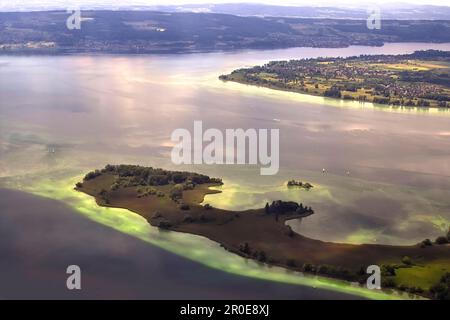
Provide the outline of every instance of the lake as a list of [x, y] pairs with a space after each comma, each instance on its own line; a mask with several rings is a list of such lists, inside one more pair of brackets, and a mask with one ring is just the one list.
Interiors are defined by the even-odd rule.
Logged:
[[[220, 81], [218, 76], [238, 68], [280, 59], [386, 53], [409, 53], [415, 50], [432, 48], [450, 50], [450, 44], [412, 44], [388, 44], [382, 47], [351, 47], [343, 49], [303, 48], [180, 55], [124, 56], [0, 56], [0, 186], [41, 196], [30, 201], [29, 208], [39, 208], [43, 200], [55, 216], [60, 212], [59, 205], [65, 204], [64, 215], [81, 216], [113, 228], [103, 237], [127, 235], [125, 242], [140, 239], [145, 244], [142, 252], [158, 250], [157, 261], [163, 255], [184, 257], [171, 258], [178, 267], [198, 261], [192, 269], [208, 267], [224, 277], [211, 276], [217, 281], [217, 297], [226, 297], [227, 279], [232, 278], [248, 290], [248, 296], [260, 291], [261, 279], [275, 280], [270, 285], [285, 290], [284, 296], [293, 298], [346, 297], [350, 294], [372, 297], [370, 293], [357, 291], [348, 285], [303, 277], [275, 268], [269, 268], [232, 255], [211, 241], [195, 236], [160, 232], [126, 210], [98, 208], [92, 200], [72, 190], [74, 184], [85, 172], [109, 164], [129, 163], [195, 171], [224, 178], [223, 193], [209, 196], [204, 200], [212, 205], [232, 209], [254, 208], [276, 199], [294, 200], [313, 207], [316, 214], [301, 221], [290, 222], [294, 229], [309, 237], [330, 241], [359, 243], [411, 244], [441, 235], [450, 224], [450, 111], [424, 110], [384, 107], [283, 92]], [[172, 130], [179, 128], [192, 129], [194, 120], [201, 120], [206, 128], [278, 128], [280, 132], [280, 172], [273, 176], [260, 176], [257, 166], [174, 166], [170, 160]], [[315, 186], [311, 191], [289, 190], [284, 185], [289, 178], [311, 182]], [[208, 296], [193, 282], [182, 291], [197, 297]], [[10, 232], [30, 227], [28, 218], [12, 224]], [[154, 287], [130, 292], [131, 297], [149, 297]], [[10, 214], [20, 214], [27, 209], [22, 206], [11, 205]], [[168, 278], [163, 269], [154, 269], [152, 275]], [[116, 252], [104, 249], [103, 254], [114, 261]], [[7, 190], [2, 190], [3, 197], [10, 198]], [[28, 197], [20, 192], [16, 197]], [[127, 261], [122, 251], [121, 261]], [[34, 257], [24, 254], [31, 262]]]

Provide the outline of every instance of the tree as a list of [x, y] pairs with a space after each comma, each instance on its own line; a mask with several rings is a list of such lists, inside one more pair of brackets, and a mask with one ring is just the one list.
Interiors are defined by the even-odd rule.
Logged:
[[101, 175], [101, 172], [98, 170], [94, 170], [96, 171], [92, 171], [85, 175], [84, 180], [91, 180]]
[[324, 91], [324, 96], [326, 97], [341, 98], [341, 91], [336, 87], [332, 87], [329, 89]]
[[381, 272], [383, 276], [394, 276], [396, 275], [396, 271], [394, 266], [387, 264], [381, 266]]
[[263, 251], [259, 251], [258, 253], [257, 260], [261, 262], [265, 262], [267, 260], [266, 253]]
[[449, 241], [447, 237], [443, 236], [440, 236], [436, 238], [435, 243], [441, 245], [441, 244], [445, 244], [449, 243]]
[[423, 248], [427, 246], [432, 246], [432, 244], [431, 240], [427, 238], [428, 239], [423, 240], [421, 243], [421, 248]]
[[211, 210], [213, 208], [210, 204], [206, 203], [204, 206], [205, 210]]
[[408, 265], [412, 265], [412, 262], [410, 257], [406, 256], [404, 256], [401, 261], [402, 261], [403, 264]]
[[314, 272], [315, 270], [315, 269], [314, 265], [313, 265], [309, 263], [305, 263], [303, 266], [303, 271], [306, 272]]
[[266, 202], [265, 209], [265, 213], [268, 214], [270, 213], [270, 207], [268, 202]]
[[358, 276], [359, 275], [361, 276], [366, 275], [366, 268], [365, 268], [362, 266], [361, 266], [358, 272]]
[[169, 220], [162, 220], [158, 223], [158, 227], [162, 229], [169, 229], [172, 225]]
[[180, 199], [182, 198], [183, 186], [178, 184], [171, 189], [170, 194], [170, 198], [174, 200], [176, 199]]
[[251, 251], [248, 243], [246, 241], [245, 243], [240, 245], [239, 250], [244, 253], [249, 254], [251, 253]]
[[438, 102], [438, 107], [442, 108], [446, 108], [447, 107], [447, 103], [445, 101], [442, 101]]
[[439, 283], [438, 283], [434, 285], [430, 288], [430, 292], [432, 295], [434, 299], [443, 300], [450, 300], [450, 273], [448, 272], [442, 276]]

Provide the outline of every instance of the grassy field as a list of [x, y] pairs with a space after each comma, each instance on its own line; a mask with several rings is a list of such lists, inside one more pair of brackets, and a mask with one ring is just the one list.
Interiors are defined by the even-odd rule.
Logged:
[[446, 272], [450, 272], [450, 260], [435, 260], [437, 261], [428, 262], [425, 264], [418, 263], [412, 266], [402, 268], [398, 268], [396, 271], [395, 282], [397, 286], [402, 286], [412, 287], [414, 286], [423, 288], [424, 290], [428, 290], [431, 286], [435, 285]]

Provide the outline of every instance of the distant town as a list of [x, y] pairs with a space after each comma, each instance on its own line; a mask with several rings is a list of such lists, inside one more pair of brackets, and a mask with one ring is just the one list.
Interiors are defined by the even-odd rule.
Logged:
[[327, 97], [370, 102], [389, 105], [423, 107], [450, 108], [450, 52], [429, 50], [427, 51], [420, 51], [407, 55], [386, 55], [364, 56], [344, 58], [326, 58], [280, 61], [274, 61], [262, 66], [235, 70], [231, 74], [219, 76], [223, 81], [233, 81], [242, 83]]
[[331, 19], [285, 18], [265, 16], [238, 16], [229, 14], [177, 12], [139, 11], [81, 11], [80, 29], [68, 29], [66, 23], [71, 15], [65, 11], [14, 12], [0, 12], [0, 54], [65, 54], [88, 53], [140, 54], [159, 53], [184, 53], [222, 51], [229, 51], [239, 49], [269, 49], [299, 47], [315, 47], [340, 48], [355, 45], [381, 46], [385, 43], [398, 42], [424, 42], [443, 43], [450, 42], [450, 26], [445, 20], [383, 20], [383, 28], [376, 30], [367, 29], [367, 19]]

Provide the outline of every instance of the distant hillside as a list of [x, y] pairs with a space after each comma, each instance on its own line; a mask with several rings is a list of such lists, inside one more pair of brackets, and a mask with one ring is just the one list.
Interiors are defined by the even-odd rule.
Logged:
[[[245, 16], [267, 16], [313, 18], [352, 19], [366, 19], [368, 15], [367, 11], [370, 5], [362, 5], [352, 8], [337, 4], [330, 6], [314, 6], [314, 4], [299, 6], [287, 6], [243, 3], [227, 3], [225, 4], [206, 4], [175, 6], [161, 6], [157, 7], [158, 10], [167, 11], [189, 11], [200, 12], [221, 13]], [[420, 5], [400, 4], [377, 4], [381, 11], [383, 19], [406, 20], [445, 20], [450, 19], [450, 7], [446, 6]]]
[[[382, 3], [372, 0], [356, 3], [348, 4], [344, 1], [328, 1], [329, 5], [319, 5], [325, 2], [314, 2], [288, 6], [280, 5], [272, 5], [253, 3], [192, 4], [180, 5], [154, 5], [150, 0], [130, 0], [126, 1], [106, 0], [78, 0], [77, 2], [83, 10], [130, 10], [176, 12], [191, 12], [220, 13], [244, 16], [267, 16], [313, 18], [350, 19], [366, 19], [368, 15], [367, 10], [370, 6], [376, 6], [380, 8], [383, 19], [402, 20], [447, 20], [450, 16], [450, 6], [440, 5], [417, 5], [398, 2]], [[7, 0], [0, 3], [0, 11], [20, 11], [24, 12], [35, 11], [66, 10], [69, 2], [65, 0], [42, 0], [38, 1], [28, 0]]]
[[68, 30], [65, 23], [69, 15], [64, 11], [50, 11], [47, 12], [0, 13], [0, 53], [53, 53], [57, 54], [78, 53], [165, 53], [211, 51], [243, 49], [265, 49], [295, 47], [345, 47], [351, 45], [368, 45], [379, 46], [386, 42], [450, 42], [450, 21], [405, 21], [383, 20], [381, 30], [368, 30], [365, 20], [321, 19], [244, 17], [225, 14], [197, 13], [173, 13], [149, 11], [83, 11], [81, 30]]

